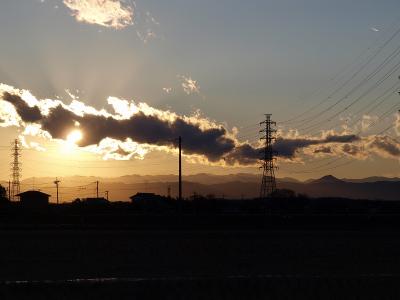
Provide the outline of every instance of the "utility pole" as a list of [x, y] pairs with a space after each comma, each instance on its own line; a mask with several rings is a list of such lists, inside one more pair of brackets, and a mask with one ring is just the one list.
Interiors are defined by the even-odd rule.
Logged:
[[11, 182], [9, 179], [8, 184], [8, 198], [10, 202], [11, 200]]
[[96, 181], [96, 197], [98, 200], [99, 196], [99, 181]]
[[109, 191], [105, 191], [106, 200], [109, 201]]
[[57, 190], [56, 195], [56, 202], [58, 206], [59, 202], [59, 184], [61, 181], [56, 178], [56, 181], [55, 179], [54, 183], [56, 186], [56, 192]]
[[12, 176], [11, 186], [10, 201], [15, 201], [16, 199], [16, 195], [20, 193], [20, 185], [21, 169], [21, 165], [19, 161], [20, 153], [20, 144], [18, 139], [15, 139], [13, 143], [12, 142], [12, 146], [11, 150], [12, 150], [11, 156], [13, 157], [13, 161], [11, 164], [11, 168]]
[[178, 198], [180, 202], [182, 199], [182, 162], [181, 158], [182, 150], [182, 139], [180, 135], [179, 138], [179, 198]]
[[262, 150], [263, 157], [262, 158], [262, 165], [259, 169], [263, 169], [263, 173], [260, 191], [260, 198], [264, 199], [271, 195], [272, 193], [276, 191], [276, 186], [275, 171], [276, 167], [274, 164], [275, 157], [275, 153], [272, 148], [272, 143], [275, 138], [276, 129], [274, 128], [277, 122], [271, 121], [271, 114], [265, 114], [265, 120], [259, 124], [264, 128], [259, 131], [264, 135], [259, 139], [264, 140], [264, 147]]

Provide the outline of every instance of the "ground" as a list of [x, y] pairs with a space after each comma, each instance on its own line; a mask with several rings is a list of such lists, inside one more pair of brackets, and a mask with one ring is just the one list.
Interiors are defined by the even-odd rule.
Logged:
[[[104, 297], [116, 292], [128, 295], [141, 294], [143, 299], [162, 293], [176, 299], [191, 293], [191, 298], [206, 299], [205, 295], [213, 295], [218, 299], [226, 299], [217, 295], [231, 295], [227, 299], [241, 299], [245, 293], [248, 299], [258, 299], [267, 295], [275, 295], [273, 299], [296, 293], [298, 297], [286, 299], [299, 299], [301, 293], [313, 293], [319, 297], [336, 294], [346, 290], [347, 296], [364, 294], [367, 300], [378, 290], [384, 300], [383, 291], [392, 295], [399, 292], [396, 284], [400, 276], [400, 236], [398, 231], [383, 231], [307, 230], [299, 231], [293, 230], [201, 231], [131, 230], [62, 229], [18, 230], [0, 230], [1, 245], [0, 250], [0, 278], [3, 283], [1, 291], [5, 295], [25, 295], [24, 291], [41, 293], [45, 291], [54, 297], [61, 289], [65, 295], [76, 293], [83, 297], [86, 293], [98, 293]], [[78, 279], [97, 279], [93, 281], [75, 281]], [[102, 279], [107, 281], [99, 284]]]

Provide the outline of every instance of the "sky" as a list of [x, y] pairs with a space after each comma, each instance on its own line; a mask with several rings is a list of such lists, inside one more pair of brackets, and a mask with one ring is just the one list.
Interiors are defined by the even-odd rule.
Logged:
[[226, 174], [242, 172], [259, 173], [259, 124], [268, 112], [277, 123], [276, 143], [272, 146], [277, 152], [277, 177], [314, 178], [327, 174], [350, 178], [373, 176], [399, 176], [400, 145], [397, 141], [399, 98], [400, 54], [397, 50], [400, 40], [400, 5], [399, 1], [257, 0], [243, 1], [141, 0], [23, 0], [2, 0], [0, 4], [0, 132], [2, 138], [0, 144], [0, 179], [9, 179], [10, 143], [18, 138], [22, 146], [22, 177], [84, 175], [119, 176], [129, 174], [177, 174], [176, 137], [182, 135], [185, 174], [204, 173]]

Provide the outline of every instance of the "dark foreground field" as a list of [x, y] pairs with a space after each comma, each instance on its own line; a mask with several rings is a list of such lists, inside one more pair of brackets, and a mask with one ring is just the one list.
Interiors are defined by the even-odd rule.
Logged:
[[183, 299], [396, 299], [400, 298], [400, 232], [391, 230], [248, 230], [244, 231], [212, 230], [207, 231], [193, 230], [156, 230], [56, 229], [2, 229], [0, 233], [0, 299]]

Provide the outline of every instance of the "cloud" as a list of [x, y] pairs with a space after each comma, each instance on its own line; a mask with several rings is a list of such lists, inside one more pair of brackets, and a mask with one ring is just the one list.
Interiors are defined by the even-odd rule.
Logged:
[[[144, 104], [137, 105], [127, 115], [113, 114], [103, 111], [98, 111], [75, 100], [68, 105], [59, 102], [45, 112], [40, 110], [42, 100], [38, 101], [37, 105], [30, 107], [22, 95], [3, 92], [3, 100], [13, 105], [17, 114], [24, 126], [31, 124], [39, 125], [41, 129], [49, 134], [53, 139], [66, 140], [69, 133], [73, 130], [79, 129], [85, 137], [77, 143], [81, 147], [100, 145], [103, 140], [109, 139], [121, 141], [131, 140], [139, 144], [161, 147], [176, 148], [176, 140], [178, 136], [184, 136], [183, 149], [186, 155], [202, 155], [212, 162], [217, 162], [235, 147], [235, 140], [228, 136], [228, 133], [224, 127], [201, 118], [180, 116], [168, 111], [159, 111]], [[124, 102], [127, 108], [135, 104], [119, 99], [119, 103], [113, 97], [110, 101], [117, 110]], [[116, 149], [112, 152], [119, 154], [124, 153]]]
[[321, 146], [323, 147], [319, 147], [315, 149], [314, 148], [314, 153], [317, 153], [315, 154], [320, 153], [331, 154], [332, 152], [332, 151], [331, 147], [327, 146]]
[[[38, 100], [29, 91], [16, 89], [0, 83], [0, 118], [8, 122], [0, 123], [2, 127], [17, 126], [24, 128], [22, 135], [38, 136], [64, 142], [71, 131], [79, 129], [82, 133], [83, 139], [78, 142], [78, 146], [86, 150], [103, 155], [103, 159], [118, 159], [143, 158], [147, 152], [155, 150], [171, 152], [175, 152], [177, 145], [176, 141], [178, 136], [183, 136], [183, 154], [189, 158], [197, 158], [206, 163], [224, 165], [254, 165], [258, 163], [263, 145], [239, 141], [236, 136], [240, 133], [236, 130], [230, 131], [224, 126], [199, 115], [182, 116], [168, 110], [159, 110], [149, 106], [145, 103], [137, 103], [113, 97], [108, 97], [108, 103], [114, 111], [109, 111], [105, 109], [98, 110], [76, 99], [67, 104], [59, 100], [46, 99]], [[308, 155], [313, 156], [318, 153], [322, 155], [349, 155], [353, 157], [362, 159], [372, 153], [385, 157], [400, 158], [400, 145], [387, 137], [378, 136], [360, 137], [356, 135], [331, 132], [319, 138], [307, 136], [299, 136], [289, 132], [287, 138], [281, 131], [273, 146], [273, 150], [277, 152], [277, 156], [283, 160], [298, 161], [303, 157]]]
[[40, 110], [38, 107], [34, 106], [32, 107], [28, 105], [25, 101], [21, 101], [21, 97], [17, 95], [13, 95], [7, 92], [2, 96], [4, 100], [10, 103], [15, 107], [16, 111], [21, 119], [25, 121], [23, 122], [34, 123], [39, 121], [42, 119], [42, 115]]
[[[359, 137], [352, 135], [330, 135], [321, 139], [305, 137], [301, 138], [278, 138], [273, 145], [273, 150], [276, 156], [285, 159], [290, 160], [294, 159], [300, 150], [316, 145], [337, 144], [355, 142], [359, 140]], [[225, 158], [226, 162], [231, 165], [237, 163], [241, 165], [251, 165], [257, 163], [261, 156], [263, 148], [261, 147], [254, 147], [251, 145], [245, 143], [237, 146]]]
[[399, 136], [400, 134], [400, 109], [396, 115], [396, 118], [394, 128], [397, 136]]
[[354, 157], [358, 157], [361, 158], [366, 156], [366, 154], [362, 146], [351, 144], [344, 144], [343, 146], [342, 144], [341, 150], [346, 154]]
[[380, 30], [374, 27], [371, 27], [370, 29], [375, 32], [379, 32]]
[[396, 158], [400, 158], [400, 146], [398, 142], [397, 141], [386, 136], [376, 136], [369, 144], [369, 145], [373, 150], [374, 151], [382, 156], [387, 157]]
[[155, 39], [158, 37], [157, 34], [151, 29], [149, 28], [142, 32], [138, 30], [136, 32], [139, 39], [145, 44], [147, 44], [150, 40]]
[[323, 153], [328, 155], [337, 156], [344, 155], [349, 156], [353, 158], [362, 160], [371, 157], [372, 155], [376, 155], [383, 158], [400, 159], [400, 144], [397, 140], [388, 136], [372, 135], [361, 138], [359, 138], [351, 142], [342, 144], [339, 143], [329, 144], [329, 150], [324, 148], [324, 150], [318, 151], [314, 150], [314, 153]]
[[121, 29], [133, 24], [134, 12], [133, 5], [121, 0], [63, 0], [64, 5], [72, 11], [72, 15], [76, 18], [77, 21], [117, 29]]
[[181, 76], [177, 76], [181, 79], [181, 84], [184, 91], [187, 95], [193, 94], [196, 93], [200, 93], [200, 86], [199, 86], [197, 81], [192, 79], [191, 77], [187, 77], [182, 75]]
[[136, 24], [137, 26], [138, 24], [138, 28], [136, 31], [137, 35], [141, 41], [145, 44], [146, 44], [151, 40], [161, 38], [157, 32], [158, 32], [160, 28], [160, 24], [151, 13], [147, 11], [141, 19], [139, 14], [138, 16]]
[[278, 156], [286, 158], [291, 158], [295, 156], [297, 151], [300, 149], [315, 145], [318, 145], [334, 143], [350, 143], [358, 141], [360, 138], [355, 135], [328, 135], [327, 137], [320, 139], [308, 138], [310, 137], [288, 139], [286, 138], [280, 138], [276, 139], [274, 146], [274, 150], [277, 151]]
[[145, 44], [147, 44], [150, 40], [159, 39], [164, 39], [163, 35], [158, 33], [160, 30], [160, 24], [152, 14], [148, 11], [147, 12], [143, 14], [137, 13], [135, 20], [136, 29], [136, 33], [140, 40]]
[[145, 22], [149, 24], [157, 25], [161, 25], [160, 24], [155, 18], [148, 10], [145, 14]]
[[325, 139], [320, 142], [323, 143], [349, 143], [354, 142], [360, 140], [360, 139], [357, 135], [351, 134], [347, 134], [349, 135], [328, 135]]
[[224, 158], [225, 162], [229, 165], [235, 165], [237, 164], [242, 165], [252, 165], [258, 163], [261, 156], [261, 148], [253, 147], [252, 145], [245, 143], [246, 144], [239, 145]]

